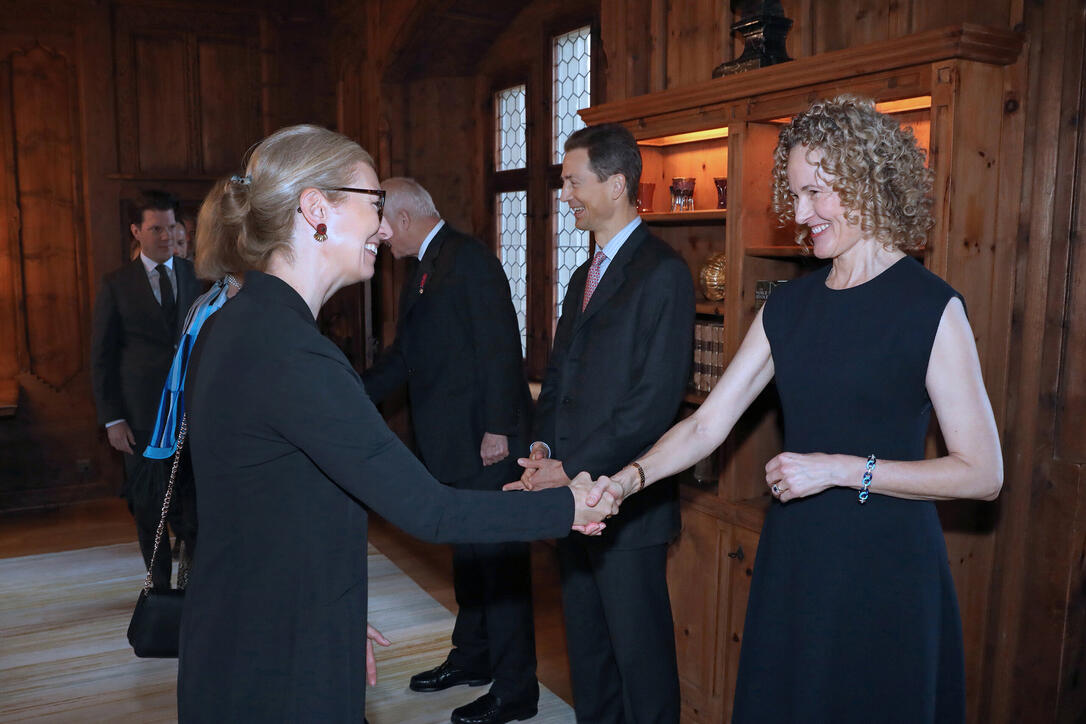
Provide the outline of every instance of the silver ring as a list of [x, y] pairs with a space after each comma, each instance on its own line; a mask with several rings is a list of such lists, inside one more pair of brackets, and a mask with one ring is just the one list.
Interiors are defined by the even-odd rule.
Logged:
[[778, 484], [773, 484], [771, 488], [772, 491], [774, 495], [778, 495], [779, 496], [782, 491], [781, 490]]

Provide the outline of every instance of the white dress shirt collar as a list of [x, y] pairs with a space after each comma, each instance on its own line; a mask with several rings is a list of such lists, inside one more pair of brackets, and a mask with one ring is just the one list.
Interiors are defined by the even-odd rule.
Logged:
[[639, 215], [624, 227], [602, 248], [597, 248], [597, 252], [603, 252], [606, 258], [600, 265], [600, 277], [602, 277], [611, 262], [641, 222]]
[[[150, 259], [141, 251], [139, 255], [146, 272], [149, 275], [156, 270], [158, 263]], [[172, 271], [173, 269], [173, 263], [174, 257], [171, 255], [164, 263], [167, 268]]]
[[444, 221], [439, 219], [436, 225], [431, 230], [422, 243], [417, 256], [420, 261], [422, 260], [431, 241], [441, 228], [445, 225]]

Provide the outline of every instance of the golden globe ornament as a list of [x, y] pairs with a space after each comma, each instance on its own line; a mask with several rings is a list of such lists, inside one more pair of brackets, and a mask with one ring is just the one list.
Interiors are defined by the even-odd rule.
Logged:
[[700, 280], [702, 292], [705, 298], [711, 301], [719, 301], [724, 299], [725, 293], [726, 265], [726, 256], [723, 252], [711, 256], [707, 259], [700, 272]]

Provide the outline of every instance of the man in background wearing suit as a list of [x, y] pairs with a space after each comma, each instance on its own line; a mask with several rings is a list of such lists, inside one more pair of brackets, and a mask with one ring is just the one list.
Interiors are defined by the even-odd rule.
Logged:
[[[169, 193], [149, 190], [133, 203], [129, 229], [139, 245], [139, 255], [119, 269], [102, 277], [95, 304], [92, 333], [92, 382], [99, 423], [105, 425], [110, 445], [124, 454], [125, 482], [122, 492], [136, 521], [138, 540], [146, 566], [150, 566], [165, 487], [151, 483], [164, 480], [163, 463], [142, 457], [153, 427], [164, 382], [170, 367], [181, 324], [199, 290], [192, 262], [173, 257], [172, 237], [178, 200]], [[171, 564], [169, 540], [162, 541], [165, 548], [156, 559], [151, 579], [155, 587], [169, 587]]]
[[[387, 193], [385, 213], [394, 233], [387, 242], [395, 258], [416, 257], [420, 260], [401, 292], [396, 340], [362, 377], [368, 394], [377, 403], [406, 384], [415, 436], [421, 458], [436, 479], [460, 489], [497, 490], [521, 473], [511, 452], [526, 443], [530, 398], [523, 370], [520, 336], [508, 281], [496, 256], [476, 239], [452, 229], [440, 217], [428, 192], [413, 179], [393, 178], [382, 183]], [[452, 650], [442, 665], [411, 677], [410, 689], [421, 692], [438, 691], [458, 684], [484, 685], [494, 680], [490, 692], [451, 713], [452, 724], [493, 724], [534, 716], [538, 699], [528, 543], [453, 546], [454, 590], [459, 609], [452, 637]]]
[[[612, 124], [585, 128], [571, 135], [565, 144], [560, 201], [570, 204], [578, 228], [594, 232], [597, 253], [573, 274], [565, 297], [536, 411], [530, 455], [521, 480], [505, 487], [535, 489], [565, 484], [582, 470], [595, 477], [619, 471], [669, 429], [681, 403], [691, 363], [694, 304], [692, 277], [685, 262], [641, 222], [635, 207], [642, 160], [632, 135], [624, 127]], [[673, 624], [666, 580], [666, 548], [680, 528], [677, 490], [673, 481], [627, 500], [599, 537], [572, 536], [558, 541], [568, 650], [577, 722], [678, 723], [680, 706]]]

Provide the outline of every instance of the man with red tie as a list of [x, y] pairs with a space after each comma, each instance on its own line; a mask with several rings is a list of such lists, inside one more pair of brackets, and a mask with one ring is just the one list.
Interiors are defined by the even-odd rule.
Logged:
[[[618, 471], [659, 438], [674, 421], [687, 383], [691, 360], [694, 301], [691, 273], [679, 254], [650, 232], [635, 210], [642, 158], [631, 133], [622, 126], [609, 124], [585, 128], [571, 135], [565, 144], [560, 201], [569, 204], [579, 228], [594, 233], [597, 252], [573, 274], [564, 301], [535, 416], [530, 457], [519, 461], [525, 468], [520, 481], [505, 487], [535, 489], [563, 485], [582, 470], [596, 477]], [[628, 499], [599, 537], [574, 536], [558, 541], [567, 639], [576, 716], [580, 722], [678, 722], [680, 705], [673, 625], [666, 581], [666, 548], [680, 528], [677, 490], [673, 480]]]

